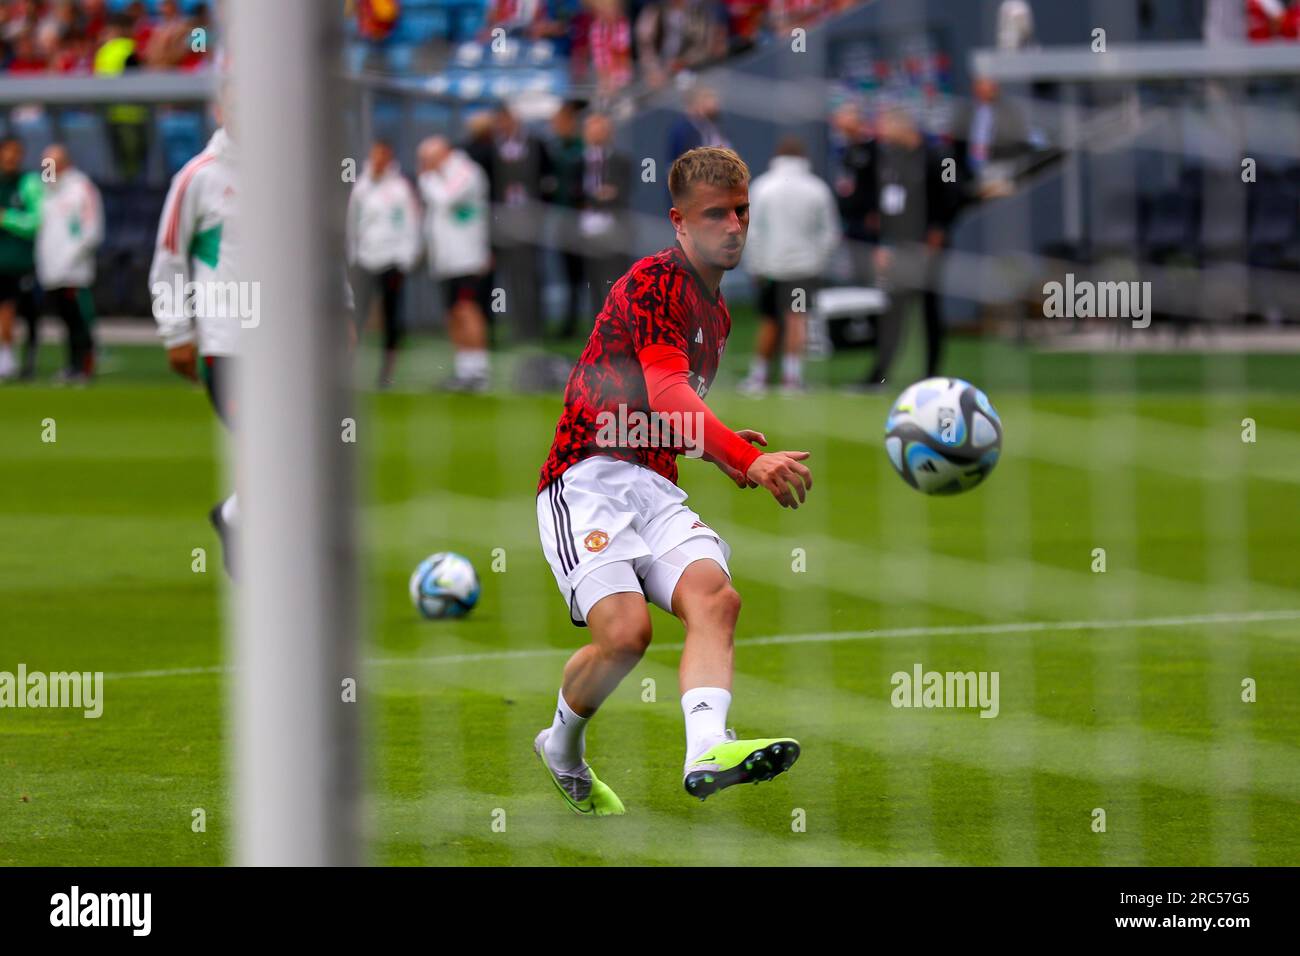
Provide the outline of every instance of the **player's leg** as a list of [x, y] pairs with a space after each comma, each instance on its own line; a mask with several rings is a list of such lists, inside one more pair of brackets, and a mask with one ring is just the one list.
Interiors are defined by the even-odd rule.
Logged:
[[[234, 410], [230, 366], [231, 358], [224, 356], [204, 356], [200, 362], [200, 372], [211, 403], [220, 420], [228, 427], [232, 427]], [[233, 492], [229, 497], [217, 503], [210, 509], [209, 518], [221, 541], [223, 565], [230, 579], [235, 579], [235, 546], [234, 535], [238, 520], [238, 510], [237, 495]]]
[[485, 391], [489, 384], [488, 330], [485, 317], [479, 304], [481, 279], [475, 275], [449, 280], [446, 284], [446, 300], [448, 304], [448, 332], [454, 351], [454, 363], [453, 376], [443, 386], [455, 391]]
[[401, 297], [404, 281], [404, 274], [396, 268], [391, 268], [379, 275], [380, 290], [384, 324], [384, 351], [378, 383], [381, 389], [391, 386], [398, 351], [403, 335], [402, 321], [400, 313]]
[[766, 391], [768, 370], [772, 359], [777, 352], [780, 336], [780, 328], [777, 316], [775, 297], [775, 283], [769, 279], [761, 279], [758, 293], [758, 303], [760, 314], [760, 325], [756, 339], [755, 350], [748, 376], [741, 382], [740, 391], [744, 394], [759, 396]]
[[[693, 688], [708, 687], [730, 690], [732, 676], [734, 631], [742, 602], [726, 571], [714, 560], [694, 559], [683, 568], [671, 598], [672, 611], [686, 627], [686, 640], [679, 667], [679, 685], [683, 695]], [[691, 557], [689, 550], [680, 547], [665, 557], [669, 561], [680, 561], [682, 556]]]
[[543, 551], [575, 625], [588, 627], [591, 641], [572, 656], [565, 667], [551, 724], [538, 734], [533, 745], [572, 810], [599, 815], [624, 812], [618, 798], [598, 781], [585, 759], [585, 729], [597, 709], [640, 659], [651, 638], [650, 624], [639, 567], [652, 552], [637, 532], [633, 489], [642, 469], [634, 465], [597, 456], [574, 465], [542, 489], [537, 498], [538, 527]]
[[660, 570], [682, 566], [672, 597], [672, 611], [686, 627], [686, 637], [679, 675], [687, 736], [687, 756], [682, 783], [687, 792], [702, 799], [731, 785], [767, 781], [791, 768], [800, 753], [799, 743], [790, 737], [739, 739], [725, 728], [727, 710], [730, 706], [734, 632], [741, 601], [731, 582], [720, 552], [709, 558], [702, 557], [717, 545], [711, 540], [698, 538], [685, 542], [654, 563]]
[[89, 333], [81, 311], [81, 305], [78, 295], [78, 290], [74, 288], [62, 288], [47, 292], [55, 303], [57, 311], [67, 330], [67, 364], [63, 374], [65, 379], [72, 381], [84, 380], [87, 374], [89, 350]]
[[781, 358], [781, 385], [786, 392], [803, 392], [803, 354], [807, 341], [807, 314], [812, 306], [818, 280], [815, 275], [786, 283], [781, 291], [780, 307], [784, 310], [785, 353]]
[[27, 328], [27, 334], [24, 344], [20, 377], [26, 379], [35, 378], [39, 345], [39, 335], [40, 315], [36, 300], [34, 274], [28, 274], [20, 277], [17, 310], [24, 320]]
[[572, 655], [566, 664], [546, 754], [554, 768], [567, 769], [581, 765], [585, 756], [585, 730], [588, 722], [611, 693], [640, 660], [651, 640], [651, 627], [648, 609], [637, 578], [629, 562], [618, 562], [595, 570], [585, 578], [575, 599], [581, 609], [592, 593], [604, 594], [584, 615], [590, 632], [591, 641]]
[[[583, 255], [574, 248], [573, 230], [566, 229], [565, 233], [568, 240], [563, 249], [562, 256], [565, 279], [565, 311], [558, 335], [559, 339], [568, 339], [574, 337], [578, 331], [579, 311], [581, 307], [581, 290], [587, 279], [587, 262]], [[594, 301], [595, 292], [591, 294]]]
[[783, 285], [783, 296], [780, 304], [784, 310], [784, 352], [782, 360], [782, 387], [785, 392], [798, 392], [804, 390], [803, 367], [803, 357], [806, 339], [806, 312], [815, 290], [811, 281], [802, 281]]
[[595, 585], [606, 591], [612, 587], [629, 587], [635, 583], [636, 590], [622, 590], [607, 594], [585, 614], [592, 641], [573, 655], [564, 668], [562, 694], [574, 713], [584, 720], [589, 719], [623, 679], [640, 661], [651, 640], [651, 623], [646, 602], [633, 571], [630, 581], [621, 580], [610, 572], [630, 568], [625, 561], [593, 571], [579, 588], [579, 592]]
[[353, 320], [355, 324], [358, 345], [360, 344], [370, 320], [375, 281], [374, 276], [359, 265], [349, 266], [348, 282], [353, 292]]
[[733, 639], [741, 601], [732, 583], [727, 562], [727, 546], [685, 503], [685, 495], [677, 488], [655, 476], [647, 479], [646, 495], [657, 496], [660, 506], [640, 530], [653, 555], [643, 576], [646, 599], [678, 617], [685, 627], [686, 637], [679, 673], [687, 741], [683, 783], [687, 792], [702, 799], [716, 791], [738, 783], [768, 780], [791, 767], [800, 752], [798, 742], [788, 737], [739, 739], [724, 726], [731, 701]]
[[889, 370], [898, 351], [902, 338], [903, 324], [910, 297], [895, 291], [888, 309], [877, 318], [877, 328], [876, 357], [872, 367], [868, 373], [864, 384], [877, 385], [886, 383]]
[[802, 391], [805, 387], [803, 375], [803, 352], [806, 339], [806, 318], [804, 313], [791, 311], [785, 315], [785, 349], [782, 361], [782, 388], [788, 392]]
[[575, 591], [574, 602], [590, 628], [591, 642], [576, 652], [566, 664], [552, 725], [538, 734], [533, 745], [571, 809], [581, 814], [614, 815], [625, 811], [617, 795], [599, 780], [585, 758], [585, 730], [599, 707], [640, 660], [650, 642], [651, 630], [648, 609], [631, 562], [616, 562], [596, 569], [586, 575]]
[[[16, 312], [16, 298], [0, 297], [0, 380], [11, 378], [15, 373], [17, 368], [12, 349], [14, 334], [14, 320]], [[0, 282], [4, 282], [8, 277], [0, 276]]]
[[84, 332], [83, 346], [84, 350], [84, 365], [79, 369], [89, 378], [94, 376], [96, 361], [96, 352], [95, 329], [97, 316], [95, 311], [92, 290], [88, 287], [82, 287], [75, 290], [75, 296], [78, 306], [78, 311]]

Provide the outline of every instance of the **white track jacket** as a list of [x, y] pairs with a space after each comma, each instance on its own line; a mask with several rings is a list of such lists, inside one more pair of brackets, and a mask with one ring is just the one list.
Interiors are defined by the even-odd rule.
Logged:
[[[255, 321], [255, 316], [240, 316], [254, 300], [238, 287], [235, 161], [237, 151], [224, 129], [216, 130], [204, 150], [174, 175], [163, 209], [150, 276], [158, 333], [168, 348], [197, 339], [200, 355], [234, 355], [241, 319]], [[188, 283], [196, 284], [195, 294], [176, 295]]]
[[95, 254], [104, 237], [104, 216], [100, 193], [88, 176], [76, 169], [68, 168], [58, 175], [54, 182], [46, 183], [42, 205], [41, 222], [37, 235], [35, 249], [37, 276], [42, 287], [47, 289], [84, 288], [93, 285], [96, 269]]
[[746, 266], [753, 275], [780, 280], [788, 280], [815, 277], [822, 274], [839, 242], [840, 222], [836, 200], [828, 185], [812, 172], [808, 160], [800, 157], [779, 156], [773, 158], [768, 171], [756, 178], [750, 188], [750, 221], [746, 252]]
[[420, 254], [421, 213], [414, 191], [394, 161], [390, 162], [383, 175], [376, 180], [368, 162], [354, 186], [349, 199], [346, 236], [349, 263], [370, 272], [382, 272], [393, 267], [406, 273], [413, 267]]
[[425, 237], [430, 274], [436, 279], [486, 273], [490, 264], [490, 250], [488, 229], [489, 195], [487, 176], [483, 169], [461, 150], [452, 150], [439, 170], [428, 170], [420, 175], [418, 183], [425, 206]]

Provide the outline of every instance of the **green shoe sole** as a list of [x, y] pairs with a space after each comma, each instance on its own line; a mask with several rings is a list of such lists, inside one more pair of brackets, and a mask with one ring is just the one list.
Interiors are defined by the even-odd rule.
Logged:
[[719, 770], [700, 770], [688, 772], [684, 778], [684, 787], [687, 793], [702, 800], [720, 790], [742, 783], [758, 783], [770, 780], [791, 768], [801, 753], [799, 743], [791, 740], [780, 740], [755, 750], [731, 768]]

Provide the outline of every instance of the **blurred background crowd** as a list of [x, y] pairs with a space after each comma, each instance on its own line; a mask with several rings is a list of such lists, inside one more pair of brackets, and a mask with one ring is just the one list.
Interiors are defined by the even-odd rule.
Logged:
[[[766, 202], [778, 219], [754, 222], [755, 251], [723, 288], [777, 325], [758, 335], [757, 358], [784, 361], [773, 378], [799, 386], [797, 355], [872, 345], [862, 386], [883, 381], [902, 328], [913, 321], [926, 335], [926, 365], [937, 372], [946, 330], [1006, 333], [1022, 341], [1042, 327], [1042, 284], [1069, 272], [1154, 283], [1157, 326], [1178, 329], [1230, 323], [1288, 330], [1300, 317], [1300, 124], [1293, 104], [1300, 89], [1300, 0], [968, 0], [338, 0], [341, 65], [349, 85], [339, 113], [350, 155], [365, 167], [339, 198], [352, 201], [349, 263], [364, 320], [373, 308], [390, 352], [406, 330], [445, 326], [462, 352], [509, 344], [575, 340], [586, 334], [609, 286], [635, 257], [668, 245], [666, 175], [672, 159], [696, 145], [730, 145], [773, 184]], [[0, 132], [5, 138], [0, 198], [13, 208], [0, 223], [0, 273], [23, 274], [32, 296], [8, 308], [57, 314], [36, 276], [37, 231], [22, 207], [43, 154], [58, 146], [102, 198], [103, 218], [85, 291], [96, 315], [148, 316], [148, 262], [168, 181], [207, 142], [215, 123], [207, 104], [221, 70], [220, 5], [189, 0], [0, 0]], [[456, 266], [440, 263], [436, 236], [451, 223], [445, 180], [481, 189], [483, 254]], [[395, 191], [369, 188], [381, 180], [405, 182], [411, 231], [382, 256], [364, 239], [366, 203]], [[814, 179], [830, 198], [835, 233], [795, 215], [792, 195], [817, 196]], [[816, 292], [805, 329], [785, 302], [801, 283]], [[129, 95], [94, 83], [120, 73], [138, 78]], [[512, 308], [498, 323], [488, 293], [505, 289]], [[16, 244], [32, 245], [31, 265]], [[746, 382], [760, 386], [757, 363]]]

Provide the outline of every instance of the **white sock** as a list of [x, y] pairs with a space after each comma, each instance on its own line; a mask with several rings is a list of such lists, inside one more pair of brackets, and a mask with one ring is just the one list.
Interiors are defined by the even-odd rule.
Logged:
[[570, 770], [580, 765], [583, 761], [585, 750], [585, 729], [589, 719], [577, 715], [565, 701], [562, 688], [558, 695], [557, 707], [550, 734], [544, 746], [548, 760], [553, 768], [560, 770]]
[[749, 380], [754, 383], [759, 384], [765, 383], [767, 374], [767, 361], [760, 357], [756, 356], [752, 358], [749, 374]]
[[223, 502], [221, 509], [221, 516], [226, 525], [232, 527], [236, 525], [238, 517], [237, 502], [236, 495], [233, 494]]
[[682, 707], [685, 718], [687, 741], [686, 749], [688, 762], [725, 737], [726, 716], [733, 695], [727, 690], [714, 687], [699, 687], [687, 691], [682, 697]]
[[13, 356], [11, 347], [7, 345], [0, 345], [0, 375], [7, 375], [12, 374], [15, 369], [15, 362]]
[[487, 376], [489, 367], [487, 350], [481, 349], [457, 351], [455, 355], [455, 372], [458, 378], [482, 378]]
[[800, 355], [789, 354], [783, 355], [783, 379], [786, 384], [802, 384], [802, 361]]

